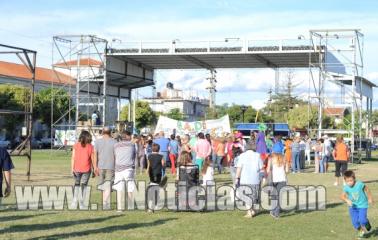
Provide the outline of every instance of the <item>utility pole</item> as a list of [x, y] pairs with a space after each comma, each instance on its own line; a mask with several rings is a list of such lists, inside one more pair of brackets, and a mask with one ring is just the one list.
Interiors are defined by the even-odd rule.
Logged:
[[272, 101], [272, 87], [271, 87], [268, 92], [269, 97], [268, 102], [269, 116], [272, 117], [272, 111], [271, 107]]
[[205, 89], [209, 90], [209, 108], [211, 109], [215, 108], [215, 104], [216, 92], [217, 92], [216, 87], [217, 80], [216, 79], [216, 71], [212, 69], [210, 71], [210, 77], [206, 78], [206, 79], [210, 81], [209, 86]]

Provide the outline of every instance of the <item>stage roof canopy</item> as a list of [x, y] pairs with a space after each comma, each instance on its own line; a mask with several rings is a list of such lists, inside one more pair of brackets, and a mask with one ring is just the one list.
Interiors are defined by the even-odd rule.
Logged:
[[[176, 39], [170, 42], [129, 42], [114, 44], [107, 50], [107, 58], [116, 58], [120, 60], [138, 65], [143, 66], [147, 69], [198, 69], [203, 68], [207, 69], [228, 68], [308, 68], [311, 60], [312, 65], [319, 63], [319, 51], [314, 51], [314, 46], [310, 44], [309, 40], [300, 39], [288, 40], [252, 40], [226, 39], [223, 41], [202, 41], [182, 42]], [[330, 63], [336, 65], [340, 64], [336, 58], [326, 57], [334, 62]], [[317, 46], [318, 50], [323, 47]]]

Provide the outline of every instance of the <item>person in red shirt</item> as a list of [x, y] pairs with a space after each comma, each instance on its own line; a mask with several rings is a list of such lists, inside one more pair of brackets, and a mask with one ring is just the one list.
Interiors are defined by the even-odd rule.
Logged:
[[74, 176], [75, 182], [75, 186], [87, 186], [91, 174], [91, 170], [93, 166], [93, 168], [96, 174], [98, 173], [97, 164], [94, 157], [94, 148], [92, 144], [91, 145], [92, 139], [91, 134], [87, 131], [83, 130], [80, 135], [78, 142], [74, 144], [72, 152], [71, 165], [71, 169]]

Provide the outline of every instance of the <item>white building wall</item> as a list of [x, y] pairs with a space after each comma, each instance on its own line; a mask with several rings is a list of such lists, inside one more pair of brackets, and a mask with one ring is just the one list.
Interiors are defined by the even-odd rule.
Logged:
[[208, 104], [201, 102], [195, 101], [191, 101], [179, 99], [176, 100], [172, 99], [145, 99], [143, 100], [149, 103], [152, 110], [157, 112], [161, 112], [165, 114], [166, 114], [171, 110], [177, 108], [179, 109], [181, 113], [183, 113], [185, 121], [186, 120], [190, 121], [199, 120], [197, 119], [205, 116], [206, 109], [208, 106]]

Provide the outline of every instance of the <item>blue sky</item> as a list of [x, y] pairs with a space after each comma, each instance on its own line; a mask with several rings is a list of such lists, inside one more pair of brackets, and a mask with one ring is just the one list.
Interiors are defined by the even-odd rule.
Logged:
[[[222, 39], [226, 37], [255, 38], [295, 38], [299, 35], [309, 36], [308, 30], [318, 28], [356, 28], [361, 29], [365, 36], [365, 67], [364, 76], [378, 83], [378, 29], [378, 1], [281, 1], [277, 0], [253, 1], [202, 1], [198, 0], [182, 1], [74, 1], [67, 0], [45, 1], [10, 1], [0, 0], [0, 43], [15, 45], [38, 50], [38, 65], [46, 67], [51, 66], [51, 41], [53, 35], [66, 34], [94, 34], [108, 39], [117, 38], [125, 41], [132, 40], [165, 40], [169, 41], [173, 39], [188, 40], [211, 40]], [[218, 85], [217, 103], [236, 103], [251, 104], [258, 108], [266, 101], [268, 89], [273, 86], [274, 74], [272, 70], [239, 70], [230, 69], [218, 71]], [[205, 95], [204, 80], [208, 75], [206, 71], [190, 71], [176, 70], [174, 71], [159, 71], [156, 75], [158, 88], [164, 86], [167, 81], [173, 81], [177, 87], [184, 89], [191, 89]], [[299, 88], [298, 93], [307, 88], [307, 70], [295, 72], [295, 81], [300, 83], [305, 80]], [[140, 91], [141, 96], [147, 96], [151, 93], [150, 89]], [[284, 71], [281, 78], [285, 77]]]

